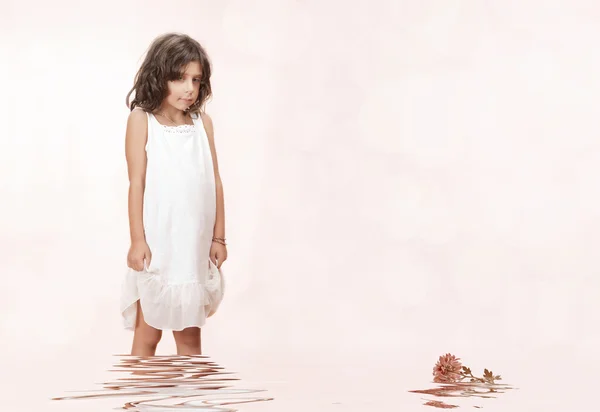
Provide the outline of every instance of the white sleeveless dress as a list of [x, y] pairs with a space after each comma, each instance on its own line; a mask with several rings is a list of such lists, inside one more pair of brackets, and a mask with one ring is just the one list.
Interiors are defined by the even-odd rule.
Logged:
[[216, 213], [216, 196], [213, 163], [207, 136], [200, 115], [193, 115], [193, 125], [170, 126], [161, 125], [151, 113], [147, 113], [148, 123], [148, 132], [146, 148], [147, 166], [143, 210], [143, 218], [146, 240], [152, 254], [150, 263], [143, 271], [127, 270], [122, 286], [121, 311], [125, 328], [131, 330], [135, 327], [137, 311], [136, 303], [139, 299], [146, 324], [161, 330], [182, 330], [188, 327], [200, 327], [204, 325], [207, 317], [211, 315], [211, 297], [206, 285], [212, 269], [216, 270], [209, 258]]

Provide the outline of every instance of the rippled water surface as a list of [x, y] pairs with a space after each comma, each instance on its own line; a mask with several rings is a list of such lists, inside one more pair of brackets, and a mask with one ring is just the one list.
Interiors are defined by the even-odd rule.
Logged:
[[54, 401], [94, 400], [104, 398], [114, 398], [115, 409], [135, 411], [172, 411], [176, 410], [233, 412], [239, 410], [237, 406], [243, 404], [270, 401], [274, 398], [265, 395], [265, 389], [245, 389], [234, 373], [228, 371], [223, 367], [213, 362], [206, 356], [168, 356], [140, 357], [120, 355], [116, 364], [109, 371], [115, 378], [107, 382], [102, 382], [99, 387], [84, 391], [66, 391], [65, 395], [53, 398]]

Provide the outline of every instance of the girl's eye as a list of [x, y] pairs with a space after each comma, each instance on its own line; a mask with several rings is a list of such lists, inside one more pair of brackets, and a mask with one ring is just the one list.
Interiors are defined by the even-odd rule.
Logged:
[[[180, 76], [176, 79], [179, 81], [183, 81], [184, 79], [184, 77], [182, 76]], [[194, 78], [193, 80], [198, 83], [202, 81], [201, 80], [200, 78]]]

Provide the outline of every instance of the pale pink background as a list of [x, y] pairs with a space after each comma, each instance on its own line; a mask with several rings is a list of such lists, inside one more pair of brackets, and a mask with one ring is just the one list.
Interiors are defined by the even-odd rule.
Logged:
[[[125, 97], [143, 53], [154, 37], [169, 30], [189, 33], [205, 45], [214, 63], [214, 97], [208, 108], [213, 119], [225, 190], [230, 261], [223, 266], [228, 280], [227, 300], [203, 332], [205, 353], [243, 378], [243, 385], [267, 388], [276, 401], [240, 409], [278, 411], [420, 410], [421, 398], [405, 391], [428, 388], [432, 367], [440, 353], [453, 352], [479, 373], [486, 366], [520, 389], [482, 403], [488, 411], [592, 411], [600, 354], [600, 313], [598, 256], [600, 217], [598, 114], [600, 107], [600, 4], [596, 1], [280, 1], [43, 1], [3, 1], [0, 16], [2, 98], [0, 102], [0, 274], [0, 360], [4, 411], [103, 411], [119, 405], [119, 401], [50, 404], [47, 399], [73, 389], [94, 389], [114, 361], [111, 355], [129, 352], [132, 334], [123, 330], [118, 305], [128, 243], [127, 180], [124, 155]], [[174, 353], [173, 337], [167, 333], [157, 353]]]

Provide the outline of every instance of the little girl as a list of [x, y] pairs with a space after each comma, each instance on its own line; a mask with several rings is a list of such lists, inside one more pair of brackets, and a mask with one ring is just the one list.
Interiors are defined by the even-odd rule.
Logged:
[[225, 234], [223, 186], [220, 179], [211, 118], [201, 109], [211, 94], [211, 65], [204, 48], [195, 40], [184, 34], [170, 33], [156, 38], [149, 48], [126, 100], [130, 110], [126, 131], [126, 156], [129, 180], [128, 204], [131, 245], [127, 258], [128, 271], [123, 282], [121, 302], [121, 311], [126, 329], [134, 330], [131, 355], [154, 356], [163, 330], [172, 330], [179, 355], [201, 354], [201, 328], [219, 305], [207, 290], [207, 279], [219, 269], [227, 257]]

